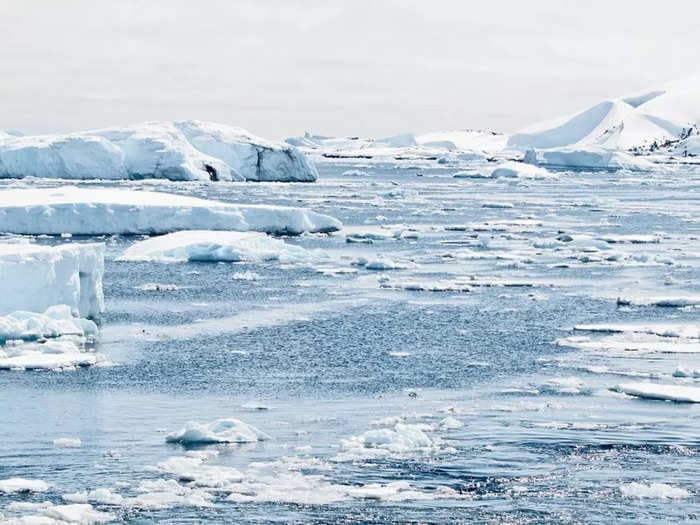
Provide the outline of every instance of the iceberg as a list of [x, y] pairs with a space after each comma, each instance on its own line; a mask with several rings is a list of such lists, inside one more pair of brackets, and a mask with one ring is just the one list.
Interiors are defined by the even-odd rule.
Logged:
[[118, 258], [123, 261], [140, 261], [185, 262], [189, 261], [212, 262], [218, 261], [229, 262], [248, 262], [277, 261], [288, 263], [313, 260], [327, 257], [321, 250], [308, 250], [258, 232], [236, 232], [204, 230], [202, 231], [182, 231], [151, 238], [134, 244]]
[[156, 178], [175, 180], [254, 181], [313, 182], [319, 177], [316, 168], [298, 149], [288, 144], [265, 140], [240, 128], [214, 123], [189, 120], [179, 121], [150, 122], [118, 128], [112, 128], [59, 135], [18, 136], [0, 135], [0, 178], [22, 178], [27, 177], [73, 179], [133, 179]]
[[[104, 310], [102, 283], [104, 268], [104, 245], [99, 243], [81, 244], [75, 243], [52, 247], [26, 243], [0, 244], [0, 315], [14, 314], [0, 322], [9, 335], [29, 330], [48, 331], [47, 335], [56, 330], [62, 330], [66, 322], [66, 311], [77, 317], [98, 317]], [[57, 305], [67, 305], [65, 309], [48, 309]], [[31, 316], [25, 312], [45, 313], [39, 316]]]
[[10, 189], [0, 192], [0, 231], [19, 234], [39, 234], [58, 235], [66, 233], [77, 235], [146, 234], [162, 234], [180, 230], [195, 229], [245, 231], [259, 231], [278, 234], [300, 234], [304, 232], [331, 232], [341, 229], [341, 223], [337, 219], [302, 208], [267, 205], [241, 205], [159, 192], [88, 188], [66, 186], [57, 188]]

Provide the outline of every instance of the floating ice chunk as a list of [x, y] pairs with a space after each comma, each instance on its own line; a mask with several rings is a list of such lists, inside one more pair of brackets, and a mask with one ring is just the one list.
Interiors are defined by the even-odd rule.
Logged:
[[346, 176], [358, 177], [362, 177], [369, 176], [369, 174], [367, 171], [356, 169], [351, 169], [343, 172], [341, 175]]
[[50, 505], [45, 508], [40, 510], [39, 515], [56, 521], [56, 525], [60, 525], [65, 523], [70, 524], [89, 525], [97, 523], [102, 523], [114, 521], [117, 517], [110, 513], [102, 512], [95, 509], [92, 505], [82, 503], [80, 504]]
[[131, 498], [125, 498], [124, 502], [124, 506], [140, 509], [145, 509], [149, 510], [188, 506], [193, 507], [209, 507], [213, 506], [213, 495], [205, 490], [180, 484], [175, 480], [157, 479], [159, 480], [149, 480], [141, 482], [136, 489], [139, 494]]
[[407, 454], [432, 454], [439, 450], [439, 442], [426, 434], [423, 426], [402, 423], [398, 423], [392, 428], [384, 428], [371, 430], [345, 440], [341, 440], [340, 446], [344, 453], [338, 456], [339, 460], [357, 457], [388, 457], [401, 456]]
[[685, 489], [664, 483], [660, 483], [656, 482], [647, 484], [638, 482], [632, 482], [620, 485], [620, 491], [623, 496], [633, 498], [649, 498], [672, 499], [683, 499], [689, 497], [690, 493]]
[[700, 378], [700, 370], [696, 369], [688, 369], [680, 365], [674, 370], [672, 376], [677, 377]]
[[80, 448], [82, 445], [81, 439], [75, 438], [63, 437], [65, 438], [58, 438], [53, 440], [53, 444], [55, 448]]
[[368, 270], [380, 271], [389, 270], [400, 270], [409, 268], [409, 265], [395, 261], [385, 257], [382, 256], [370, 259], [363, 257], [357, 258], [352, 264], [363, 267]]
[[54, 338], [66, 335], [85, 337], [97, 335], [98, 329], [94, 321], [73, 317], [70, 306], [66, 305], [56, 305], [50, 307], [43, 313], [36, 313], [24, 311], [17, 311], [0, 317], [0, 343], [10, 340], [32, 341], [43, 338]]
[[245, 272], [237, 272], [230, 277], [234, 280], [247, 281], [254, 281], [260, 279], [260, 275], [254, 272], [247, 271]]
[[[104, 309], [102, 282], [104, 267], [104, 246], [100, 244], [70, 244], [52, 247], [29, 244], [0, 244], [0, 315], [22, 310], [32, 312], [44, 312], [44, 319], [37, 317], [25, 320], [29, 325], [37, 326], [43, 323], [50, 323], [50, 318], [63, 324], [66, 319], [64, 309], [46, 310], [55, 305], [69, 305], [68, 313], [81, 317], [97, 317]], [[0, 231], [5, 229], [4, 216], [0, 210]], [[4, 190], [0, 195], [0, 201], [3, 195], [13, 190]], [[27, 318], [24, 312], [20, 317]], [[7, 320], [12, 324], [16, 322]]]
[[72, 370], [78, 367], [97, 366], [106, 362], [102, 360], [102, 356], [93, 352], [86, 351], [84, 347], [85, 339], [81, 337], [69, 336], [64, 336], [58, 339], [41, 342], [15, 342], [0, 348], [0, 370]]
[[619, 305], [650, 306], [676, 308], [700, 305], [700, 295], [696, 294], [686, 294], [688, 295], [662, 296], [632, 296], [628, 295], [618, 297], [617, 302]]
[[6, 479], [0, 479], [0, 493], [40, 492], [44, 492], [48, 490], [49, 485], [45, 481], [32, 479], [18, 478], [10, 478]]
[[103, 505], [119, 506], [123, 504], [124, 500], [123, 496], [114, 492], [107, 488], [97, 488], [97, 489], [75, 493], [61, 495], [63, 500], [70, 503], [91, 503]]
[[683, 386], [666, 384], [646, 383], [625, 383], [613, 387], [614, 391], [620, 392], [628, 395], [647, 399], [669, 401], [691, 403], [700, 403], [700, 387]]
[[439, 426], [440, 428], [449, 430], [462, 428], [464, 425], [462, 422], [451, 416], [449, 416], [440, 421]]
[[146, 283], [137, 287], [137, 288], [143, 291], [154, 292], [166, 292], [175, 291], [179, 288], [174, 284], [156, 283]]
[[529, 155], [527, 160], [542, 167], [605, 170], [617, 170], [621, 169], [647, 171], [659, 168], [655, 164], [645, 159], [631, 155], [623, 151], [594, 145], [578, 145], [576, 146], [539, 150]]
[[514, 208], [513, 204], [509, 202], [483, 202], [480, 206], [484, 208], [505, 209], [509, 209]]
[[193, 422], [188, 423], [184, 428], [177, 432], [171, 433], [166, 437], [166, 441], [175, 443], [188, 444], [229, 443], [247, 443], [261, 441], [270, 437], [253, 426], [233, 418], [227, 418], [218, 420], [211, 423], [204, 424]]
[[512, 161], [504, 161], [496, 166], [496, 167], [491, 173], [491, 177], [496, 178], [508, 178], [541, 179], [552, 178], [554, 174], [552, 174], [544, 168], [527, 163]]
[[138, 242], [130, 247], [118, 258], [123, 261], [185, 262], [189, 261], [212, 262], [216, 261], [233, 262], [246, 262], [277, 261], [284, 263], [291, 263], [324, 259], [328, 256], [320, 250], [308, 250], [258, 232], [203, 231], [179, 231]]
[[305, 232], [327, 232], [339, 230], [342, 225], [337, 219], [302, 208], [267, 205], [240, 205], [166, 193], [117, 189], [81, 188], [67, 186], [58, 188], [9, 189], [0, 192], [0, 231], [21, 234], [40, 234], [59, 235], [65, 233], [80, 235], [124, 234], [159, 234], [182, 230], [200, 229], [238, 231], [257, 231], [281, 234], [299, 234]]

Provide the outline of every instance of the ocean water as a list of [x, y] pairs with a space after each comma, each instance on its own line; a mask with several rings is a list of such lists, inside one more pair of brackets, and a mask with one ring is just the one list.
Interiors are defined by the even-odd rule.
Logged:
[[[162, 190], [229, 201], [301, 205], [339, 217], [346, 227], [340, 234], [285, 238], [286, 242], [326, 251], [328, 258], [301, 264], [182, 263], [176, 264], [119, 262], [114, 259], [140, 237], [107, 237], [105, 287], [107, 307], [95, 349], [114, 365], [61, 372], [17, 371], [0, 373], [0, 479], [17, 477], [47, 481], [46, 492], [0, 494], [0, 514], [11, 520], [41, 512], [22, 503], [66, 504], [64, 495], [88, 491], [84, 499], [119, 523], [217, 523], [408, 523], [663, 523], [700, 521], [700, 405], [624, 395], [617, 385], [646, 382], [700, 387], [691, 370], [700, 370], [700, 213], [700, 173], [679, 168], [651, 173], [563, 172], [553, 181], [454, 179], [457, 167], [432, 168], [419, 165], [357, 165], [346, 163], [322, 163], [317, 184], [217, 184], [138, 182], [114, 185]], [[165, 436], [192, 421], [205, 423], [235, 417], [261, 430], [270, 438], [256, 443], [186, 446], [166, 442]], [[376, 271], [355, 263], [360, 258], [399, 262], [400, 269]], [[80, 438], [80, 448], [56, 448], [54, 438]], [[146, 282], [176, 285], [172, 291], [145, 291]], [[95, 241], [91, 238], [38, 239], [45, 243]], [[108, 488], [114, 500], [93, 493]], [[345, 175], [350, 170], [364, 169], [366, 175]], [[692, 334], [678, 338], [679, 326]]]

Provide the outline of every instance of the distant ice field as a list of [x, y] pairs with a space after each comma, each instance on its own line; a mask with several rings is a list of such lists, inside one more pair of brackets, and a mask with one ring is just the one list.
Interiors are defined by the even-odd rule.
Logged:
[[[339, 219], [344, 227], [336, 233], [276, 237], [286, 243], [323, 256], [216, 262], [125, 260], [122, 255], [147, 236], [23, 237], [41, 244], [105, 242], [104, 311], [94, 351], [111, 364], [63, 371], [0, 371], [0, 521], [32, 516], [88, 522], [368, 522], [660, 523], [697, 520], [700, 404], [691, 402], [700, 390], [700, 172], [682, 168], [655, 172], [559, 172], [547, 179], [482, 178], [495, 167], [486, 161], [440, 165], [420, 160], [389, 163], [330, 160], [319, 165], [320, 179], [314, 184], [168, 182], [79, 182], [80, 187], [141, 188], [233, 203], [299, 206]], [[62, 182], [0, 181], [0, 187], [49, 187]], [[168, 435], [196, 436], [179, 442]]]

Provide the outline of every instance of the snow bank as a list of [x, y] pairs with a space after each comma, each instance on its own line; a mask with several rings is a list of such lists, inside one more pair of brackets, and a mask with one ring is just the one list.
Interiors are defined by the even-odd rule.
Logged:
[[614, 389], [614, 390], [628, 395], [648, 399], [679, 402], [700, 403], [700, 387], [695, 387], [649, 383], [627, 383], [618, 385]]
[[326, 257], [325, 253], [319, 250], [308, 250], [268, 236], [262, 233], [252, 232], [233, 232], [202, 230], [198, 231], [182, 231], [148, 239], [137, 243], [126, 250], [118, 259], [124, 261], [151, 261], [170, 262], [203, 261], [248, 262], [277, 261], [289, 263], [322, 259]]
[[21, 234], [41, 234], [58, 235], [65, 233], [84, 235], [123, 234], [161, 234], [179, 230], [198, 229], [248, 231], [259, 231], [281, 234], [299, 234], [305, 232], [327, 232], [339, 230], [342, 225], [337, 219], [302, 208], [267, 205], [239, 205], [165, 193], [114, 189], [82, 188], [67, 186], [58, 188], [10, 189], [0, 192], [0, 231]]
[[119, 128], [113, 128], [60, 135], [0, 137], [0, 178], [18, 178], [29, 177], [79, 179], [127, 179], [160, 178], [175, 180], [241, 180], [264, 181], [313, 181], [317, 179], [317, 170], [299, 150], [287, 144], [264, 140], [240, 128], [219, 124], [196, 121], [176, 121], [172, 122], [151, 122]]
[[[63, 331], [66, 322], [72, 325], [65, 330], [72, 331], [74, 321], [66, 320], [65, 310], [46, 310], [55, 305], [68, 305], [72, 314], [81, 317], [95, 317], [105, 310], [102, 288], [102, 280], [104, 268], [104, 244], [69, 244], [53, 247], [26, 244], [0, 244], [0, 315], [15, 312], [14, 317], [0, 321], [0, 329], [10, 336], [28, 330], [48, 331], [45, 335], [51, 335], [52, 330]], [[44, 312], [43, 316], [35, 316], [19, 311]], [[1, 194], [0, 199], [12, 199], [6, 195], [15, 191], [8, 190]], [[50, 224], [52, 216], [45, 208], [45, 221]], [[4, 218], [0, 210], [0, 230], [4, 229]]]
[[186, 444], [229, 443], [247, 443], [261, 441], [269, 438], [267, 435], [251, 425], [234, 418], [222, 419], [206, 424], [191, 422], [186, 425], [180, 431], [169, 434], [166, 438], [166, 442]]

